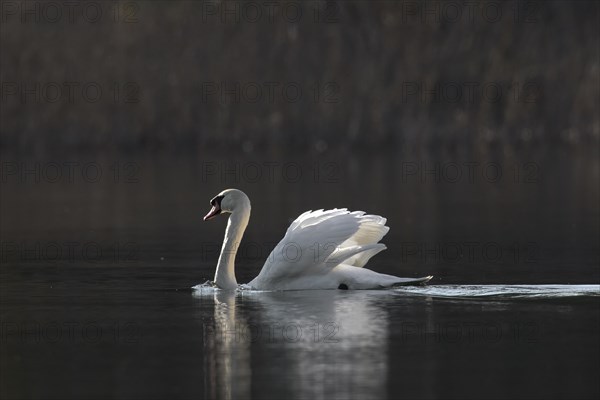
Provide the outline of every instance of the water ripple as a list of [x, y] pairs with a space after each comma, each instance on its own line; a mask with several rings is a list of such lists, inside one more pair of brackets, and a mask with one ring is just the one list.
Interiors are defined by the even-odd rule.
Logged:
[[600, 285], [581, 285], [545, 284], [543, 285], [436, 285], [413, 287], [404, 287], [394, 290], [397, 292], [431, 296], [434, 297], [475, 298], [543, 298], [547, 299], [552, 298], [575, 297], [585, 296], [600, 297]]

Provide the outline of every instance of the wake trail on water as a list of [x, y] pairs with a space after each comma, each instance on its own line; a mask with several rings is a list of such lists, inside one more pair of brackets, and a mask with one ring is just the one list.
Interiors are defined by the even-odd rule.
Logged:
[[600, 297], [600, 285], [576, 285], [554, 284], [543, 284], [541, 285], [435, 285], [408, 287], [402, 287], [394, 290], [397, 292], [424, 295], [434, 297], [469, 298], [496, 298], [500, 299], [519, 298], [542, 298], [546, 299], [572, 297]]

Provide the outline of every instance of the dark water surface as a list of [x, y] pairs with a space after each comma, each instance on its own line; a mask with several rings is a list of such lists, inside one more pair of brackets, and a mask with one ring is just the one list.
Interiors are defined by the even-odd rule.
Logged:
[[[0, 306], [0, 386], [2, 398], [360, 398], [595, 398], [599, 396], [600, 347], [598, 187], [598, 159], [592, 156], [567, 154], [519, 156], [504, 155], [477, 157], [449, 155], [401, 157], [306, 156], [301, 159], [266, 158], [117, 158], [58, 160], [2, 159]], [[194, 292], [188, 288], [212, 278], [225, 225], [224, 219], [202, 223], [210, 198], [227, 186], [245, 190], [253, 202], [251, 221], [237, 258], [238, 282], [247, 282], [257, 274], [272, 247], [295, 217], [307, 209], [347, 207], [387, 216], [391, 231], [383, 240], [389, 247], [367, 265], [374, 270], [407, 277], [434, 275], [431, 286], [382, 291], [219, 292], [209, 288]], [[65, 162], [80, 163], [71, 180]], [[468, 165], [476, 169], [470, 181]], [[98, 179], [91, 169], [103, 171]], [[497, 179], [492, 169], [503, 171]]]

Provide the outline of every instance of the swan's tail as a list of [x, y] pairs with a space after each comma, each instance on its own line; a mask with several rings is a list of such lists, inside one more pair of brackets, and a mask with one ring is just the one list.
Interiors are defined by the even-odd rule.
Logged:
[[398, 286], [419, 285], [423, 285], [434, 277], [429, 276], [414, 278], [406, 278], [383, 274], [364, 268], [360, 268], [344, 264], [340, 264], [332, 272], [335, 276], [339, 285], [349, 289], [378, 289], [389, 288]]
[[401, 286], [423, 286], [433, 278], [433, 275], [423, 277], [419, 278], [398, 278], [401, 279], [410, 279], [410, 281], [400, 282], [393, 284], [392, 287]]

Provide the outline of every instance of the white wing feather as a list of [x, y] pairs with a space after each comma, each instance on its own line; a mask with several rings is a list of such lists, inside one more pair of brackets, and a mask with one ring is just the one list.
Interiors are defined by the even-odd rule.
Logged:
[[346, 208], [340, 209], [308, 211], [302, 214], [290, 225], [284, 237], [273, 250], [270, 255], [257, 278], [250, 282], [250, 286], [261, 288], [288, 286], [293, 285], [294, 279], [300, 279], [309, 278], [315, 280], [330, 275], [333, 269], [341, 264], [354, 267], [363, 267], [371, 257], [385, 249], [385, 245], [378, 243], [389, 230], [385, 224], [387, 219], [374, 215], [366, 215], [361, 211], [349, 212]]

